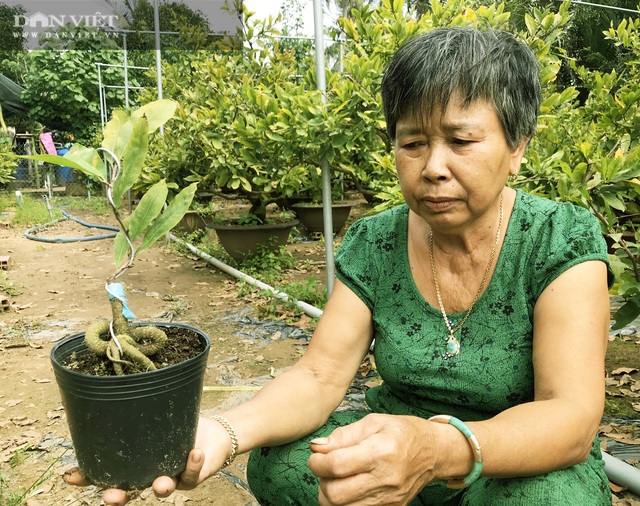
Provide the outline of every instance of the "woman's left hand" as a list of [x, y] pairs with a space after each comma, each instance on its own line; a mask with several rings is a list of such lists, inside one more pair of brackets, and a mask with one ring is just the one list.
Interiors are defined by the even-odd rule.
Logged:
[[327, 438], [314, 439], [311, 443], [313, 454], [309, 460], [309, 468], [320, 479], [319, 502], [321, 506], [354, 505], [407, 505], [427, 483], [433, 480], [433, 470], [437, 460], [435, 440], [435, 424], [416, 417], [372, 414], [355, 423], [337, 429]]

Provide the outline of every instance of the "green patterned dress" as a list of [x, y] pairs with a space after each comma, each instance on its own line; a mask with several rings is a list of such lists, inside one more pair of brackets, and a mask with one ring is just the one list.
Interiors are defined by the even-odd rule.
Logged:
[[[382, 385], [368, 390], [365, 400], [373, 412], [420, 416], [426, 418], [438, 414], [449, 414], [466, 421], [484, 420], [513, 406], [534, 400], [534, 384], [532, 358], [533, 314], [536, 301], [545, 288], [562, 273], [576, 264], [590, 260], [607, 261], [606, 245], [597, 222], [588, 211], [569, 204], [560, 204], [518, 191], [502, 248], [490, 283], [458, 335], [461, 346], [460, 354], [448, 359], [444, 354], [448, 333], [440, 311], [426, 302], [413, 281], [407, 253], [408, 206], [402, 205], [386, 212], [359, 220], [350, 227], [336, 257], [336, 274], [371, 310], [374, 328], [374, 353], [378, 372], [384, 381]], [[503, 479], [482, 478], [464, 491], [446, 489], [441, 483], [433, 483], [423, 489], [410, 505], [445, 504], [493, 505], [553, 505], [598, 506], [611, 504], [611, 495], [596, 437], [589, 459], [580, 465], [531, 478]], [[303, 440], [280, 447], [258, 449], [251, 454], [248, 472], [251, 488], [261, 505], [317, 505], [317, 481], [305, 464], [311, 454], [307, 443], [311, 438], [329, 434], [337, 426], [355, 421], [366, 413], [335, 413], [323, 428]], [[465, 314], [450, 314], [454, 327]]]

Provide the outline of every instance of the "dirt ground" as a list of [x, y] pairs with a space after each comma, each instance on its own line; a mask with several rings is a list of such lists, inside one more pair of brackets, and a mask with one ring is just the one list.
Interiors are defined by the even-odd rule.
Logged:
[[[96, 318], [108, 318], [109, 307], [103, 282], [112, 272], [111, 241], [48, 243], [26, 239], [23, 228], [0, 227], [0, 256], [10, 255], [8, 269], [0, 274], [0, 280], [12, 287], [6, 310], [0, 312], [0, 504], [8, 500], [11, 493], [27, 489], [37, 482], [27, 501], [28, 506], [54, 506], [99, 505], [101, 492], [93, 487], [82, 489], [65, 485], [60, 475], [74, 463], [70, 439], [49, 359], [51, 347], [65, 336], [81, 331]], [[207, 386], [235, 386], [239, 389], [203, 393], [202, 410], [209, 415], [222, 411], [253, 395], [242, 386], [259, 386], [290, 366], [304, 350], [311, 320], [305, 316], [293, 324], [278, 323], [260, 324], [251, 298], [239, 298], [236, 283], [229, 277], [194, 256], [179, 254], [161, 245], [142, 253], [135, 266], [123, 279], [131, 309], [141, 321], [176, 321], [197, 326], [209, 335], [212, 343], [205, 382]], [[136, 505], [167, 504], [245, 506], [257, 504], [246, 487], [244, 470], [247, 456], [240, 456], [232, 466], [193, 491], [177, 493], [165, 500], [158, 500], [147, 491], [130, 503]], [[639, 379], [640, 355], [639, 336], [627, 333], [619, 346], [614, 346], [608, 368], [610, 390], [629, 392]], [[603, 423], [604, 440], [640, 445], [638, 429], [632, 422], [614, 418]], [[317, 242], [291, 246], [294, 253], [302, 258], [322, 258], [323, 245]], [[55, 234], [76, 238], [87, 233], [85, 228], [65, 222]], [[640, 504], [637, 497], [619, 490], [616, 504]], [[322, 263], [312, 262], [317, 268], [316, 277], [323, 279]], [[75, 215], [92, 223], [102, 222], [100, 218]]]
[[[27, 489], [44, 475], [44, 481], [33, 492], [28, 505], [100, 505], [100, 493], [92, 487], [81, 489], [65, 485], [60, 476], [73, 462], [70, 439], [48, 355], [55, 342], [81, 330], [94, 319], [107, 318], [110, 310], [103, 282], [112, 272], [111, 240], [61, 243], [46, 243], [25, 238], [23, 229], [3, 227], [0, 231], [0, 256], [10, 255], [10, 264], [3, 276], [19, 294], [9, 297], [9, 308], [0, 313], [0, 470], [0, 504], [9, 498], [9, 492]], [[234, 280], [195, 257], [179, 254], [165, 247], [156, 247], [142, 253], [133, 269], [123, 277], [130, 307], [140, 321], [175, 321], [196, 326], [208, 334], [212, 343], [205, 382], [207, 386], [260, 386], [274, 375], [289, 367], [304, 349], [310, 318], [304, 317], [295, 325], [285, 324], [262, 325], [251, 323], [258, 318], [250, 299], [240, 298]], [[189, 504], [242, 506], [255, 503], [244, 482], [245, 457], [241, 455], [231, 467], [194, 491], [181, 493], [161, 502], [146, 493], [130, 504]], [[253, 392], [239, 390], [203, 393], [202, 412], [214, 414], [248, 398]], [[86, 234], [84, 227], [65, 222], [54, 234], [64, 237], [79, 237]], [[314, 249], [322, 248], [318, 242], [292, 247], [301, 256], [315, 255]], [[101, 219], [73, 214], [91, 223], [101, 223]]]

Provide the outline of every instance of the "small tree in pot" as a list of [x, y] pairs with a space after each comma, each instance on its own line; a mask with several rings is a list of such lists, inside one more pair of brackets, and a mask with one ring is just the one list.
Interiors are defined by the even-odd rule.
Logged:
[[[139, 177], [148, 149], [150, 135], [173, 116], [177, 103], [159, 99], [128, 114], [117, 110], [104, 130], [104, 138], [98, 150], [75, 144], [65, 156], [41, 155], [33, 158], [47, 162], [69, 166], [100, 181], [106, 188], [108, 202], [120, 227], [114, 244], [115, 271], [106, 284], [112, 310], [112, 319], [91, 324], [86, 332], [69, 337], [52, 348], [51, 357], [79, 464], [87, 479], [96, 485], [129, 489], [147, 487], [156, 476], [163, 474], [175, 475], [183, 469], [189, 452], [193, 446], [209, 342], [208, 337], [199, 330], [180, 324], [131, 324], [132, 314], [127, 305], [123, 285], [115, 281], [131, 267], [137, 254], [153, 244], [178, 223], [189, 208], [196, 190], [195, 183], [184, 189], [165, 206], [169, 188], [163, 179], [144, 192], [134, 211], [124, 219], [119, 210], [124, 197]], [[185, 359], [166, 367], [155, 359], [163, 348], [171, 344], [168, 334], [176, 335], [175, 328], [190, 339], [191, 349]], [[101, 369], [106, 375], [96, 375], [78, 370], [77, 364], [91, 356], [91, 352], [110, 361], [111, 365]]]

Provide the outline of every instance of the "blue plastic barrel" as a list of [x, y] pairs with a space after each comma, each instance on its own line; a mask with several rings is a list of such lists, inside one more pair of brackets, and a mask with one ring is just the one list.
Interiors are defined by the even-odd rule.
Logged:
[[[57, 179], [59, 184], [64, 185], [73, 181], [73, 177], [72, 168], [67, 166], [59, 166], [56, 171]], [[56, 150], [58, 156], [63, 156], [69, 151], [68, 148], [63, 147]]]

